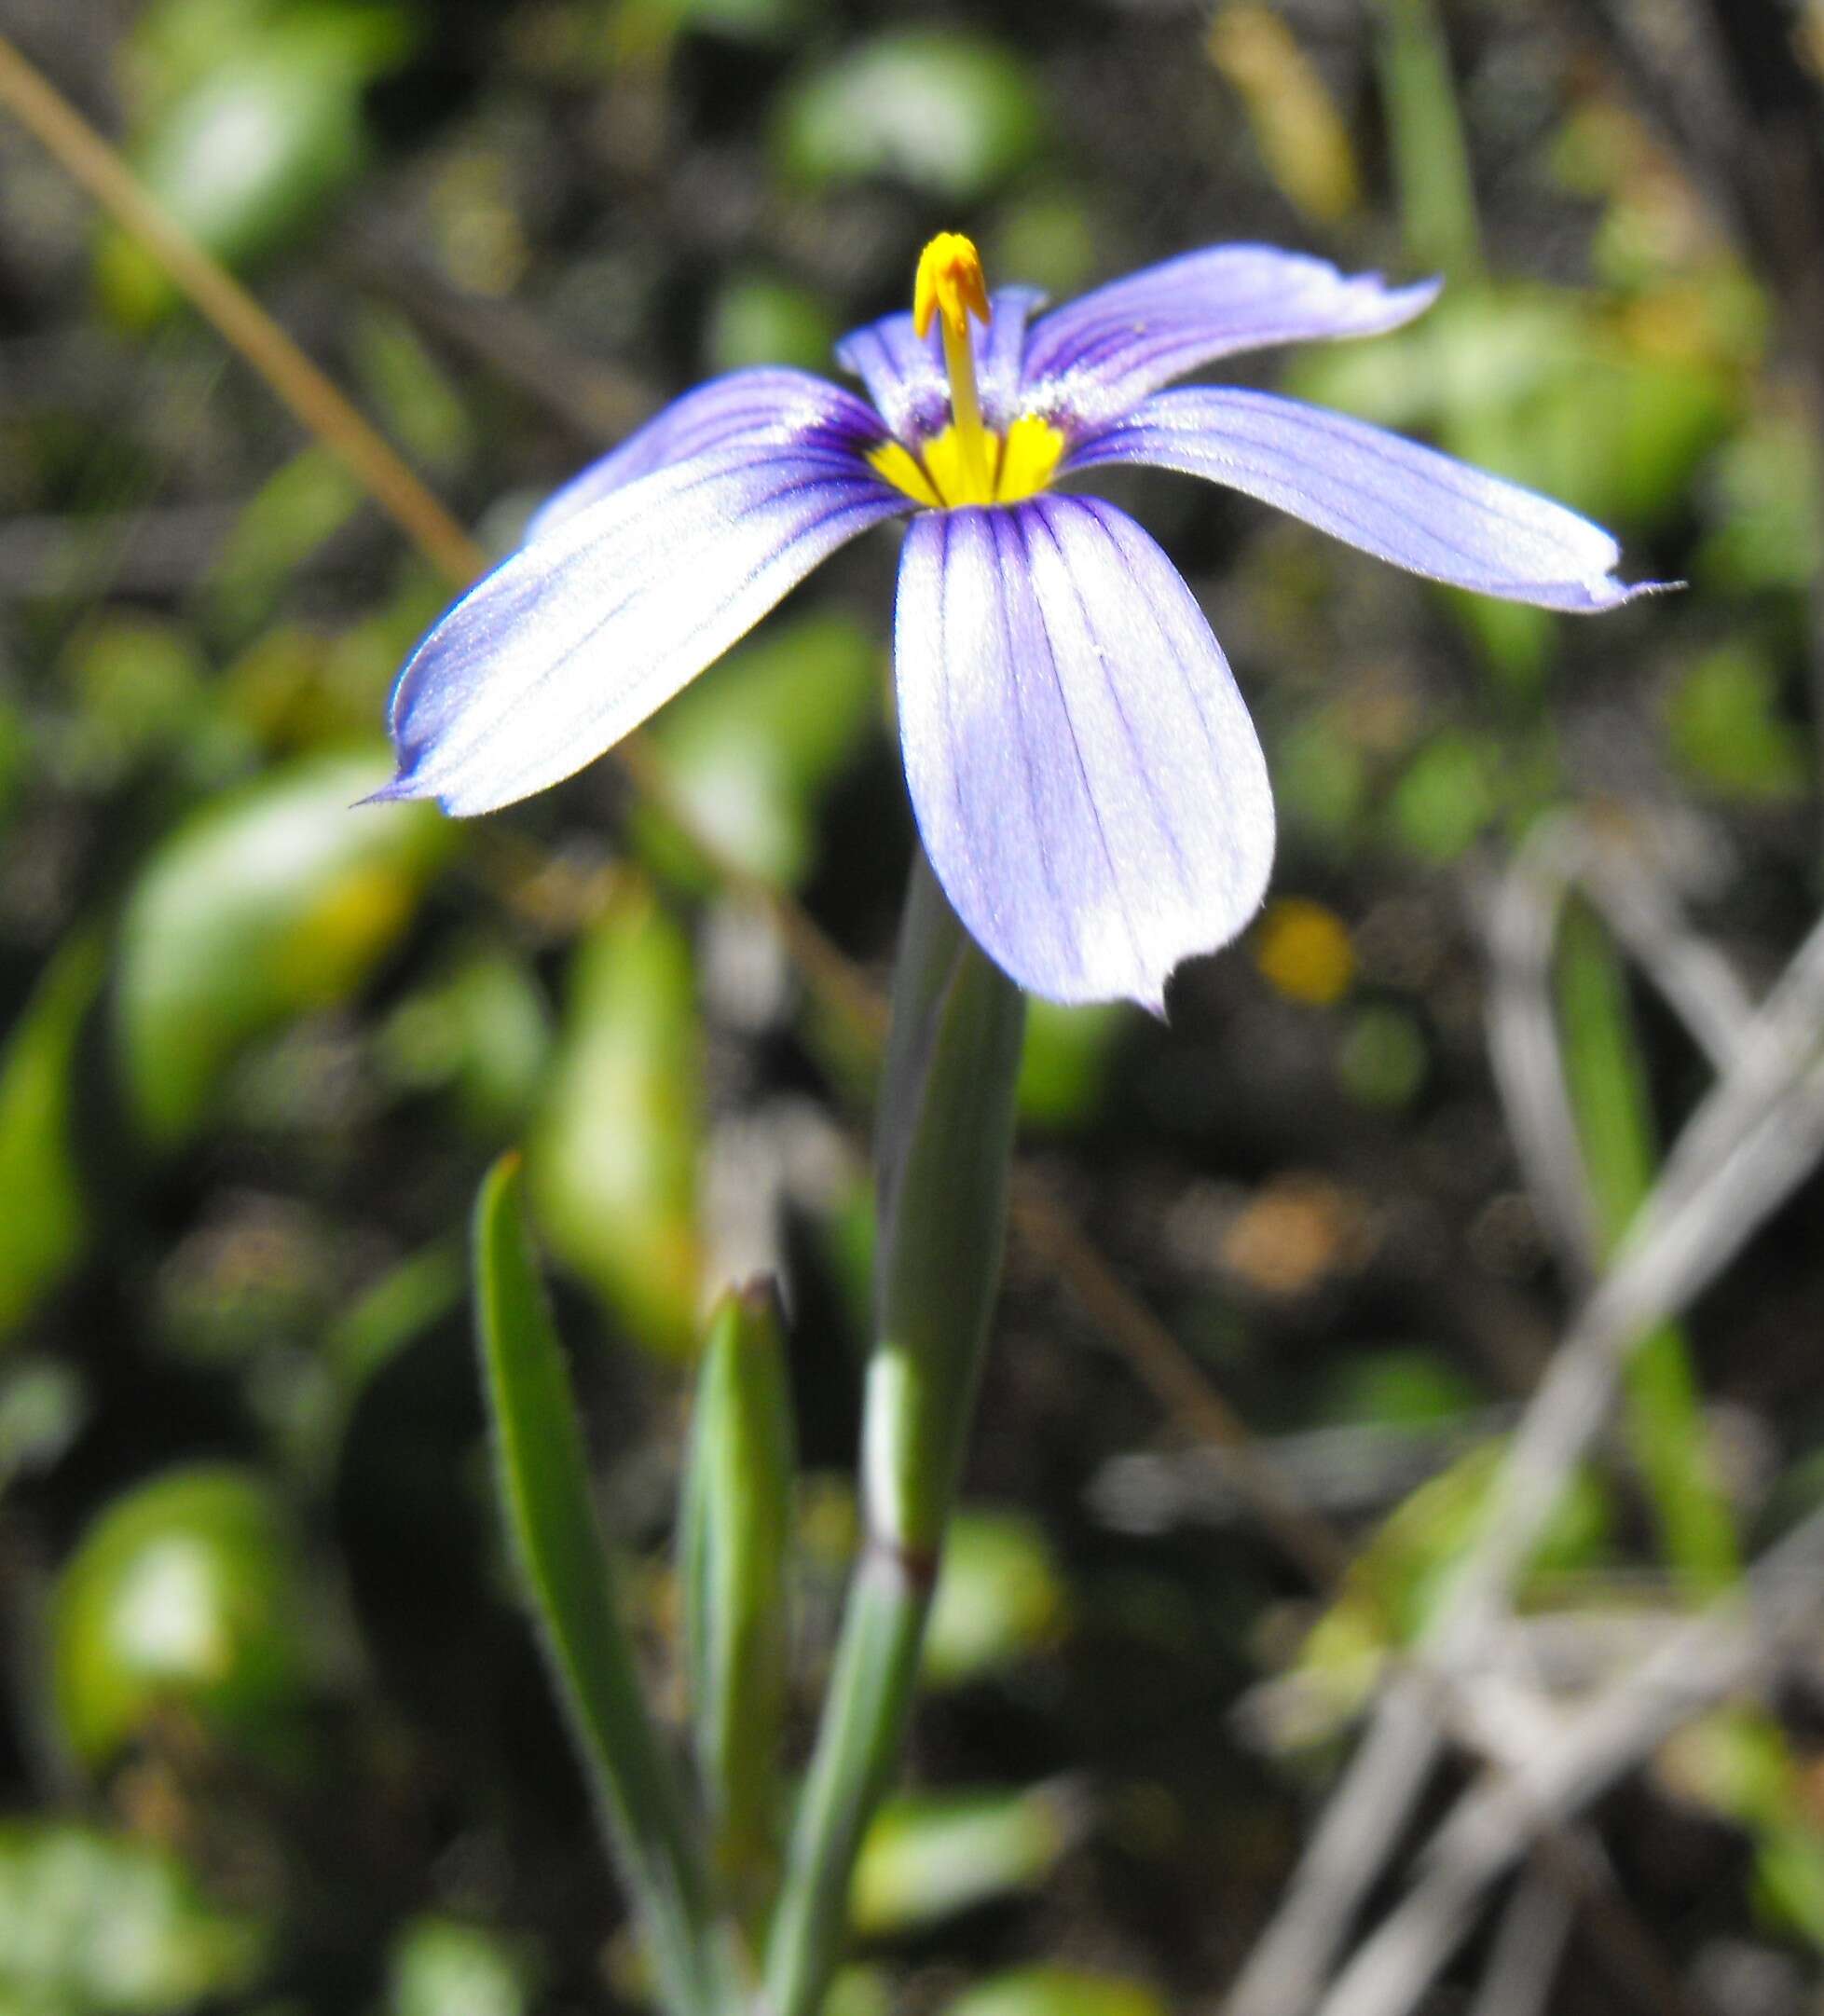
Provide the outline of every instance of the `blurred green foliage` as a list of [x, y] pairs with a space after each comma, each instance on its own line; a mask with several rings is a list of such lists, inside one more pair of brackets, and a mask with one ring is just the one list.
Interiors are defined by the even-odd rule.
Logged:
[[312, 757], [216, 801], [179, 825], [149, 857], [123, 914], [113, 1003], [127, 1099], [149, 1138], [162, 1146], [181, 1139], [201, 1123], [228, 1067], [252, 1039], [292, 1018], [348, 999], [407, 926], [428, 877], [451, 845], [451, 830], [432, 807], [388, 805], [351, 818], [350, 808], [391, 775], [387, 761], [363, 754]]
[[652, 1349], [681, 1357], [694, 1350], [701, 1260], [697, 1197], [701, 1086], [701, 1039], [689, 941], [646, 885], [631, 882], [616, 893], [572, 958], [561, 1037], [529, 1138], [528, 1175], [539, 1219], [556, 1255], [597, 1290], [610, 1313]]
[[786, 177], [814, 187], [888, 174], [902, 180], [928, 198], [966, 203], [983, 198], [1031, 160], [1044, 135], [1046, 117], [1025, 63], [1004, 47], [957, 32], [902, 29], [884, 33], [806, 72], [781, 98], [775, 116], [774, 152]]
[[1666, 698], [1665, 711], [1670, 748], [1684, 774], [1705, 793], [1748, 804], [1790, 803], [1805, 795], [1810, 775], [1810, 753], [1802, 731], [1783, 715], [1776, 676], [1767, 657], [1747, 642], [1718, 646], [1686, 668]]
[[295, 1757], [310, 1659], [304, 1637], [310, 1597], [286, 1510], [266, 1479], [247, 1470], [218, 1464], [174, 1470], [113, 1500], [89, 1529], [60, 1577], [52, 1617], [52, 1674], [62, 1736], [85, 1764], [97, 1769], [166, 1714], [187, 1715], [214, 1740], [277, 1761]]
[[0, 1067], [0, 1181], [13, 1207], [0, 1218], [0, 1336], [10, 1340], [39, 1298], [78, 1258], [87, 1234], [87, 1206], [74, 1159], [71, 1137], [76, 1046], [81, 1025], [102, 981], [104, 953], [95, 937], [74, 935], [40, 978], [34, 996], [13, 1030]]
[[1153, 1990], [1129, 1981], [1053, 1966], [1022, 1968], [992, 1977], [968, 1990], [949, 2006], [949, 2016], [1163, 2016], [1164, 2004]]
[[[878, 720], [883, 665], [879, 636], [851, 617], [834, 612], [775, 626], [763, 639], [738, 648], [720, 668], [725, 677], [689, 687], [665, 711], [652, 736], [665, 761], [679, 810], [688, 816], [692, 830], [777, 885], [801, 885], [815, 865], [815, 809]], [[662, 814], [643, 813], [635, 824], [665, 864], [688, 863], [692, 850]]]
[[870, 1830], [856, 1872], [852, 1910], [855, 1927], [864, 1937], [905, 1933], [1038, 1884], [1077, 1839], [1082, 1825], [1080, 1796], [1069, 1788], [1047, 1785], [1018, 1791], [984, 1789], [938, 1795], [905, 1795], [887, 1801]]
[[945, 1687], [978, 1680], [1048, 1649], [1063, 1633], [1068, 1600], [1061, 1574], [1042, 1532], [1032, 1520], [1013, 1514], [966, 1506], [953, 1520], [924, 1649], [923, 1677], [927, 1686]]
[[[1389, 1657], [1419, 1640], [1484, 1519], [1502, 1453], [1498, 1444], [1478, 1446], [1403, 1500], [1351, 1563], [1338, 1593], [1304, 1639], [1296, 1669], [1310, 1686], [1310, 1700], [1296, 1729], [1300, 1742], [1328, 1739], [1344, 1728], [1367, 1702]], [[1602, 1483], [1586, 1472], [1567, 1488], [1530, 1562], [1522, 1598], [1550, 1589], [1554, 1582], [1599, 1566], [1612, 1532], [1612, 1511]]]
[[251, 1989], [258, 1977], [267, 1946], [259, 1926], [207, 1904], [180, 1860], [148, 1846], [72, 1823], [12, 1823], [0, 1828], [0, 1995], [23, 2016], [162, 2016]]
[[386, 2016], [523, 2016], [532, 2005], [531, 1992], [537, 1972], [522, 1951], [486, 1928], [448, 1919], [422, 1918], [404, 1928], [389, 1957]]
[[[369, 156], [362, 92], [372, 80], [404, 62], [416, 37], [409, 14], [380, 0], [254, 0], [227, 6], [221, 0], [166, 0], [146, 12], [139, 34], [121, 55], [141, 110], [130, 156], [148, 192], [209, 251], [234, 263], [270, 255], [320, 219], [326, 207], [353, 188]], [[148, 324], [176, 305], [177, 294], [150, 254], [116, 226], [101, 235], [96, 255], [97, 285], [108, 311], [130, 326]]]

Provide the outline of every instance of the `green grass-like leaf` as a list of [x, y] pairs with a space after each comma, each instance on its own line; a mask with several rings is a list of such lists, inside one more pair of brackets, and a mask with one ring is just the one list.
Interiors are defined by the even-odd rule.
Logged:
[[550, 1666], [619, 1866], [638, 1903], [665, 2005], [677, 2016], [701, 2016], [729, 2000], [720, 1945], [699, 1848], [643, 1696], [590, 1492], [583, 1441], [565, 1364], [529, 1249], [520, 1200], [520, 1160], [511, 1154], [496, 1163], [482, 1185], [474, 1218], [475, 1280], [479, 1340], [497, 1456], [500, 1498]]

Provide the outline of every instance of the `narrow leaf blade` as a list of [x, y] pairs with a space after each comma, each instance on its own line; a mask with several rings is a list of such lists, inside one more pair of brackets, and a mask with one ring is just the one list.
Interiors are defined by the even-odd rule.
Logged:
[[497, 1454], [500, 1496], [550, 1666], [621, 1870], [638, 1901], [666, 2006], [679, 2016], [705, 2016], [722, 1998], [720, 1937], [712, 1918], [707, 1884], [676, 1781], [641, 1694], [634, 1656], [616, 1597], [611, 1564], [591, 1502], [583, 1442], [568, 1375], [524, 1228], [518, 1157], [499, 1160], [482, 1185], [474, 1219], [475, 1285], [480, 1349]]

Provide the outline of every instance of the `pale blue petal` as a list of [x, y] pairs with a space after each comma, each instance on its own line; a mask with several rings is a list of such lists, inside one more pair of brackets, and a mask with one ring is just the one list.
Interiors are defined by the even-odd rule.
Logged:
[[[940, 432], [953, 418], [939, 328], [935, 322], [923, 339], [916, 335], [911, 312], [899, 311], [848, 334], [834, 348], [839, 363], [862, 379], [872, 401], [895, 435], [909, 445]], [[1035, 288], [1010, 287], [995, 291], [991, 297], [991, 322], [985, 328], [970, 319], [970, 329], [982, 413], [989, 427], [1003, 430], [1022, 409], [1018, 403], [1021, 360], [1027, 318], [1043, 303], [1044, 295]]]
[[1147, 463], [1207, 477], [1279, 507], [1372, 555], [1430, 578], [1481, 593], [1575, 612], [1607, 610], [1663, 584], [1625, 584], [1612, 577], [1620, 551], [1609, 533], [1558, 503], [1365, 423], [1274, 395], [1245, 390], [1192, 388], [1158, 394], [1071, 452], [1072, 469], [1111, 462]]
[[1436, 281], [1390, 290], [1378, 273], [1346, 276], [1326, 261], [1262, 245], [1235, 243], [1187, 254], [1109, 284], [1044, 316], [1028, 335], [1022, 369], [1022, 399], [1025, 408], [1044, 414], [1074, 433], [1115, 418], [1148, 393], [1208, 362], [1237, 352], [1287, 342], [1379, 334], [1409, 321], [1431, 304], [1439, 289]]
[[925, 514], [913, 518], [902, 552], [896, 620], [896, 678], [906, 775], [926, 851], [956, 912], [989, 955], [1028, 992], [1064, 1003], [1130, 997], [1159, 1012], [1167, 976], [1186, 956], [1216, 949], [1239, 934], [1259, 905], [1270, 867], [1275, 826], [1265, 763], [1243, 702], [1198, 605], [1159, 548], [1125, 514], [1095, 499], [1049, 495], [1014, 506]]
[[545, 537], [614, 490], [662, 468], [739, 446], [774, 447], [792, 443], [848, 447], [861, 454], [885, 438], [879, 418], [851, 392], [812, 374], [782, 366], [736, 371], [708, 382], [672, 403], [607, 455], [593, 463], [553, 494], [528, 523], [524, 542]]
[[451, 814], [469, 816], [505, 805], [568, 776], [616, 743], [731, 645], [829, 554], [864, 529], [907, 508], [907, 501], [845, 452], [802, 447], [759, 452], [748, 446], [657, 473], [617, 490], [506, 560], [456, 605], [420, 644], [395, 684], [390, 722], [401, 769], [381, 797], [437, 797]]

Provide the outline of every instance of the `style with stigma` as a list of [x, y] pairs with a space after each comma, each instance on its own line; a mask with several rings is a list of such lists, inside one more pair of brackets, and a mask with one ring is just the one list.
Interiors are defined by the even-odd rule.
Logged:
[[926, 247], [916, 269], [912, 322], [916, 336], [925, 339], [935, 322], [939, 329], [953, 418], [940, 432], [924, 441], [916, 454], [895, 439], [870, 453], [871, 465], [917, 503], [930, 508], [1015, 502], [1044, 490], [1057, 468], [1066, 444], [1063, 432], [1035, 413], [1018, 415], [1003, 434], [992, 432], [983, 421], [969, 322], [973, 316], [986, 328], [993, 315], [980, 257], [972, 241], [957, 233], [941, 233]]

